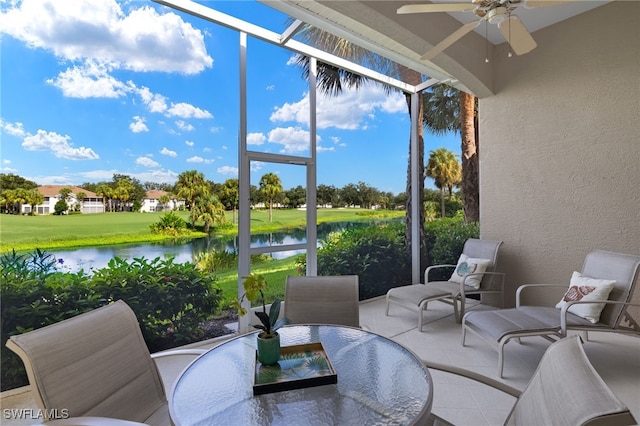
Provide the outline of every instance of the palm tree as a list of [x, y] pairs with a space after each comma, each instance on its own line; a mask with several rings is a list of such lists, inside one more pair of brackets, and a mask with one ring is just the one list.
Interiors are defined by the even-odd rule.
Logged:
[[[111, 187], [107, 184], [101, 182], [96, 189], [96, 195], [103, 197], [103, 203], [105, 206], [105, 210], [111, 212], [112, 208], [111, 203], [113, 195], [113, 191]], [[106, 207], [108, 202], [108, 208]]]
[[175, 192], [178, 197], [185, 200], [190, 210], [193, 208], [196, 198], [200, 196], [205, 196], [210, 194], [210, 188], [203, 174], [195, 170], [192, 170], [183, 172], [179, 175], [175, 186], [176, 190]]
[[158, 200], [162, 207], [163, 212], [165, 208], [167, 203], [171, 200], [171, 197], [168, 195], [170, 194], [164, 194], [160, 196]]
[[272, 210], [273, 202], [276, 196], [282, 193], [283, 189], [280, 178], [273, 173], [266, 173], [260, 180], [259, 185], [261, 194], [268, 200], [269, 208], [269, 222], [272, 222]]
[[[349, 59], [389, 75], [401, 76], [402, 80], [410, 84], [416, 85], [422, 82], [422, 77], [420, 73], [391, 61], [338, 37], [314, 27], [305, 26], [299, 33], [307, 43], [340, 57]], [[413, 218], [411, 214], [406, 214], [405, 231], [405, 244], [408, 256], [412, 253], [412, 220], [418, 220], [419, 226], [420, 260], [421, 272], [427, 267], [427, 256], [426, 239], [424, 233], [424, 180], [420, 179], [418, 183], [419, 187], [417, 191], [418, 199], [413, 201], [412, 192], [411, 165], [412, 151], [411, 143], [409, 143], [409, 151], [406, 188], [406, 211], [411, 212], [414, 203], [418, 203], [419, 218]], [[343, 87], [358, 89], [367, 79], [361, 76], [318, 61], [317, 68], [317, 84], [323, 94], [336, 95], [342, 92]], [[424, 176], [424, 130], [422, 126], [418, 126], [418, 150], [416, 154], [418, 158], [418, 170], [419, 176]], [[296, 58], [297, 64], [302, 67], [304, 78], [308, 80], [309, 74], [309, 59], [299, 54]], [[423, 118], [423, 106], [422, 93], [418, 93], [418, 116]], [[405, 94], [409, 114], [411, 115], [410, 94]], [[389, 86], [383, 86], [386, 90]]]
[[217, 197], [212, 194], [197, 197], [194, 202], [191, 212], [191, 219], [194, 224], [197, 221], [204, 221], [204, 232], [209, 232], [211, 225], [222, 224], [225, 222], [224, 207]]
[[44, 196], [36, 189], [28, 189], [24, 195], [25, 202], [31, 206], [31, 210], [30, 215], [34, 215], [34, 207], [44, 202]]
[[441, 208], [441, 215], [445, 218], [445, 189], [449, 189], [449, 198], [452, 196], [452, 186], [459, 184], [461, 177], [461, 170], [460, 165], [457, 160], [454, 153], [444, 148], [440, 148], [430, 152], [430, 156], [426, 168], [426, 176], [434, 178], [436, 187], [440, 188]]
[[239, 203], [239, 182], [237, 178], [233, 179], [229, 179], [224, 182], [221, 192], [222, 198], [226, 203], [232, 205], [233, 213], [232, 219], [235, 226], [236, 223], [237, 208]]
[[80, 207], [80, 211], [82, 211], [83, 202], [86, 197], [86, 193], [84, 192], [78, 192], [76, 195], [76, 199], [78, 200]]
[[462, 141], [461, 147], [462, 155], [462, 173], [461, 184], [463, 196], [463, 205], [466, 222], [479, 222], [479, 179], [478, 146], [477, 99], [472, 95], [444, 84], [440, 84], [430, 88], [425, 92], [424, 101], [424, 124], [433, 134], [443, 134], [450, 131], [460, 132]]

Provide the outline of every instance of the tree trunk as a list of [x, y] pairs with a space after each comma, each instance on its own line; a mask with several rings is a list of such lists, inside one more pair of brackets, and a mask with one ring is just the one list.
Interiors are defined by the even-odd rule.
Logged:
[[446, 215], [445, 204], [445, 192], [444, 185], [441, 189], [440, 187], [441, 208], [441, 216], [443, 219]]
[[466, 222], [479, 222], [479, 172], [478, 151], [476, 142], [475, 109], [475, 97], [463, 91], [460, 91], [460, 112], [462, 143], [462, 181], [463, 205]]

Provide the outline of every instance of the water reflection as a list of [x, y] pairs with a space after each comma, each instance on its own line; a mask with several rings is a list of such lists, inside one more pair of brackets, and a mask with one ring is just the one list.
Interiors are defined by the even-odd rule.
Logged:
[[[59, 269], [69, 272], [76, 272], [82, 269], [86, 272], [107, 266], [108, 262], [115, 257], [129, 260], [142, 257], [149, 259], [174, 257], [176, 263], [184, 263], [192, 261], [198, 254], [214, 250], [224, 250], [235, 253], [238, 249], [238, 237], [214, 237], [210, 236], [179, 243], [170, 241], [130, 245], [121, 245], [64, 250], [46, 251], [64, 262]], [[261, 234], [251, 235], [251, 247], [266, 247], [306, 243], [306, 228], [296, 228], [290, 230]], [[329, 233], [340, 231], [352, 227], [358, 227], [391, 221], [389, 219], [363, 222], [336, 222], [319, 224], [317, 230], [318, 237], [317, 242], [318, 248]], [[304, 252], [304, 250], [290, 250], [270, 254], [276, 259], [284, 259]]]

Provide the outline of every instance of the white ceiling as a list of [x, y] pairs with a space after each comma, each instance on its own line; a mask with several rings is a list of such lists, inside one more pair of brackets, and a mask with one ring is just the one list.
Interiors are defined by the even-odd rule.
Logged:
[[[607, 3], [612, 0], [576, 0], [565, 3], [559, 4], [554, 4], [550, 1], [550, 6], [535, 8], [528, 8], [521, 4], [517, 5], [516, 9], [513, 13], [519, 17], [529, 32], [534, 32], [540, 29], [562, 21]], [[488, 24], [486, 29], [489, 41], [495, 45], [505, 42], [504, 38], [498, 29], [496, 25]], [[463, 24], [474, 21], [478, 19], [472, 12], [454, 12], [448, 14]], [[472, 0], [433, 0], [432, 3], [470, 3]], [[474, 30], [483, 37], [485, 37], [485, 25], [484, 23]], [[414, 3], [427, 3], [430, 1], [420, 2], [410, 1], [406, 3], [399, 1], [399, 5]]]

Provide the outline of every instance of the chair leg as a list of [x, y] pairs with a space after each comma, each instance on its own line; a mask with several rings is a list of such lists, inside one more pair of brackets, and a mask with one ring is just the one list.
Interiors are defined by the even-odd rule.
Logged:
[[499, 343], [498, 352], [498, 359], [499, 377], [503, 379], [504, 361], [504, 346], [506, 343], [506, 341], [502, 341]]
[[385, 315], [388, 316], [389, 316], [389, 303], [390, 303], [389, 299], [389, 295], [387, 293], [386, 300], [386, 308]]
[[422, 301], [418, 306], [418, 313], [419, 317], [418, 322], [418, 329], [421, 333], [422, 332], [423, 322], [423, 313], [427, 306], [428, 302], [429, 301]]
[[466, 326], [463, 318], [462, 325], [462, 338], [461, 343], [463, 347], [465, 346], [466, 334]]
[[463, 298], [460, 298], [460, 309], [458, 309], [456, 298], [453, 298], [454, 312], [454, 316], [457, 323], [461, 323], [462, 319], [464, 315], [465, 308], [465, 304]]

